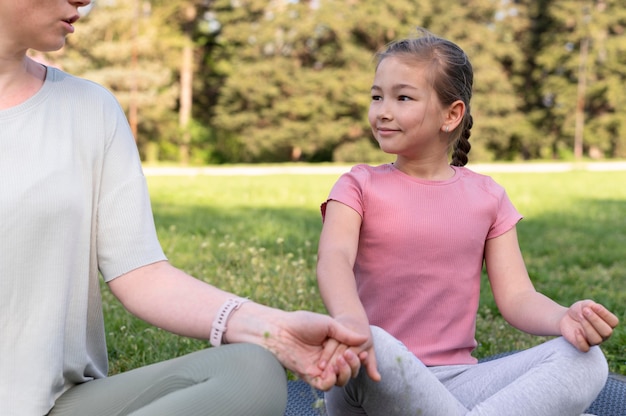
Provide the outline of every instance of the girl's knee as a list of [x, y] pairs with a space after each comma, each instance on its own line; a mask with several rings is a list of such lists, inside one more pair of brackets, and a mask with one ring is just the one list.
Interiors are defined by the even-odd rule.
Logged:
[[591, 348], [588, 352], [582, 353], [589, 369], [589, 373], [595, 375], [595, 379], [596, 383], [600, 386], [600, 391], [605, 384], [608, 377], [608, 364], [606, 358], [601, 349], [597, 346]]
[[591, 347], [590, 351], [584, 352], [580, 351], [570, 344], [565, 340], [561, 338], [560, 341], [567, 346], [560, 349], [564, 360], [572, 364], [572, 368], [578, 368], [590, 377], [596, 378], [603, 384], [608, 376], [608, 363], [601, 349], [597, 346]]
[[583, 380], [585, 388], [580, 391], [579, 399], [584, 402], [591, 403], [604, 387], [608, 377], [608, 363], [601, 349], [597, 346], [592, 347], [588, 352], [582, 352], [578, 350], [566, 341], [562, 340], [568, 346], [560, 349], [562, 362], [561, 368], [569, 373], [571, 378], [571, 382], [576, 385], [580, 385]]

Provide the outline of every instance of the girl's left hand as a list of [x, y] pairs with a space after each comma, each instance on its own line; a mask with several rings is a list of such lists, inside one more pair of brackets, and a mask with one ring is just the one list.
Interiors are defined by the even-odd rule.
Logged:
[[603, 306], [591, 300], [584, 300], [574, 303], [560, 321], [561, 334], [573, 345], [581, 351], [587, 352], [591, 346], [598, 345], [607, 340], [611, 335], [614, 329], [618, 324], [620, 319]]

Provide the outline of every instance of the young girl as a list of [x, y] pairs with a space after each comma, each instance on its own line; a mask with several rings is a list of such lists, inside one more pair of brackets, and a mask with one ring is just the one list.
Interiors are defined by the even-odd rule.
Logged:
[[[547, 415], [578, 415], [590, 405], [607, 380], [607, 365], [601, 350], [596, 346], [608, 338], [619, 321], [609, 310], [590, 300], [580, 301], [566, 309], [536, 291], [528, 276], [517, 241], [516, 224], [521, 218], [502, 188], [490, 178], [464, 168], [470, 148], [468, 141], [473, 122], [470, 107], [474, 71], [466, 55], [457, 45], [422, 30], [422, 36], [392, 43], [378, 56], [368, 120], [382, 151], [397, 155], [394, 163], [377, 166], [357, 165], [337, 181], [322, 209], [324, 223], [320, 241], [317, 272], [321, 295], [330, 314], [340, 322], [370, 338], [360, 349], [372, 352], [358, 376], [343, 387], [335, 387], [326, 394], [328, 413], [332, 415]], [[476, 346], [475, 325], [483, 260], [486, 266], [495, 299], [504, 318], [516, 328], [536, 335], [561, 336], [534, 348], [498, 360], [477, 364], [471, 353]]]

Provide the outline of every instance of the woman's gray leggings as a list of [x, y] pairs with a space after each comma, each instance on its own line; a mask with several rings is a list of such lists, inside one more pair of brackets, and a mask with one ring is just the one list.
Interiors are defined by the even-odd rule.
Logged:
[[495, 360], [472, 365], [459, 365], [435, 367], [426, 367], [399, 341], [378, 327], [372, 327], [377, 363], [383, 379], [378, 383], [371, 381], [362, 368], [357, 378], [352, 380], [344, 387], [336, 387], [324, 395], [329, 416], [367, 415], [372, 416], [410, 415], [439, 416], [474, 415], [491, 416], [578, 416], [587, 409], [602, 389], [607, 380], [608, 368], [605, 357], [598, 347], [594, 347], [587, 353], [580, 352], [563, 338], [557, 338], [533, 348]]
[[258, 346], [246, 344], [234, 344], [215, 348], [211, 348], [109, 377], [88, 382], [75, 386], [60, 396], [49, 416], [113, 416], [130, 415], [137, 416], [182, 415], [243, 416], [252, 415], [282, 416], [285, 411], [287, 396], [286, 374], [284, 369], [271, 353]]

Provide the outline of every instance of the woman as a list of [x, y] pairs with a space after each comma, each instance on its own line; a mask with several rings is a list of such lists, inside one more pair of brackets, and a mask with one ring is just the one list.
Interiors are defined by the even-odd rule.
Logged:
[[[327, 365], [323, 345], [330, 338], [354, 347], [366, 340], [327, 317], [303, 311], [289, 313], [249, 302], [193, 278], [168, 263], [157, 239], [148, 195], [135, 143], [123, 113], [112, 95], [100, 86], [38, 63], [28, 57], [27, 50], [52, 51], [61, 48], [79, 18], [79, 8], [89, 6], [90, 0], [0, 0], [0, 254], [0, 413], [4, 415], [109, 415], [142, 414], [283, 415], [286, 402], [285, 366], [321, 390], [345, 382], [360, 368], [359, 358], [351, 351]], [[159, 327], [186, 336], [207, 339], [216, 347], [223, 343], [239, 344], [210, 349], [108, 378], [103, 318], [97, 274], [101, 273], [113, 293], [131, 313]]]

